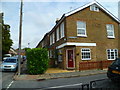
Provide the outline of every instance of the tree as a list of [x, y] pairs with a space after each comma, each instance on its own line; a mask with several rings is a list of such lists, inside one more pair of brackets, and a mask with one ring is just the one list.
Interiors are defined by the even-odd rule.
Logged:
[[12, 47], [13, 42], [10, 38], [10, 26], [5, 24], [2, 24], [2, 55], [4, 55], [4, 54], [9, 52], [11, 45]]

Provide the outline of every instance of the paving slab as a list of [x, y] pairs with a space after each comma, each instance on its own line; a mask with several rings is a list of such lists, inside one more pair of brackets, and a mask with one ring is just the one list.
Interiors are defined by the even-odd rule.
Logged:
[[108, 71], [106, 70], [89, 70], [85, 71], [81, 71], [79, 72], [80, 71], [71, 72], [57, 73], [48, 73], [37, 75], [31, 75], [25, 74], [18, 76], [17, 73], [14, 77], [14, 80], [38, 80], [39, 81], [49, 79], [63, 78], [77, 77], [84, 76], [93, 75], [106, 73]]

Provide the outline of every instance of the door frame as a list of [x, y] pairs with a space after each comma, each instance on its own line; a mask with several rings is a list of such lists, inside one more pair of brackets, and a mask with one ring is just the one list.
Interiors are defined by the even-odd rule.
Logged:
[[[75, 58], [74, 49], [66, 49], [66, 68], [69, 69], [75, 69]], [[73, 50], [73, 61], [74, 67], [68, 67], [68, 50]]]

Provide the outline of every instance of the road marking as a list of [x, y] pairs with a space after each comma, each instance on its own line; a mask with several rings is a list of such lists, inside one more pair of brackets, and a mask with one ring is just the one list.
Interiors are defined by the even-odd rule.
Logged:
[[82, 83], [77, 83], [79, 84], [75, 84], [67, 85], [57, 86], [45, 88], [46, 89], [50, 89], [57, 88], [61, 88], [65, 87], [74, 86], [82, 85]]
[[10, 86], [15, 82], [13, 80], [8, 86], [6, 89], [7, 90], [11, 87]]

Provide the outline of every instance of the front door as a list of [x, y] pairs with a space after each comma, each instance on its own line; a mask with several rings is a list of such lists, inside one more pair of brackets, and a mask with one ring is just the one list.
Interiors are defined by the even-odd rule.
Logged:
[[69, 49], [68, 51], [67, 49], [67, 68], [72, 68], [70, 69], [74, 68], [74, 54], [73, 49]]

